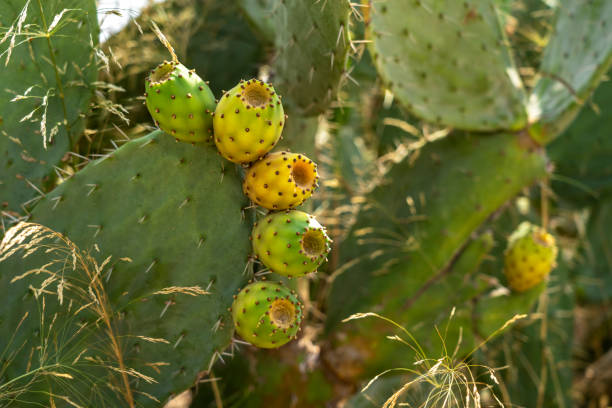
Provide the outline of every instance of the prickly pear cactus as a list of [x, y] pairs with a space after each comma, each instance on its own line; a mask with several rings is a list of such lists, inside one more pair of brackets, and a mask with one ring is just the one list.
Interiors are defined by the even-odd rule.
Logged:
[[212, 136], [213, 119], [212, 115], [216, 106], [214, 96], [206, 83], [192, 70], [188, 70], [184, 65], [173, 61], [165, 61], [153, 69], [147, 78], [145, 84], [146, 105], [157, 126], [177, 139], [190, 142], [203, 142]]
[[[538, 151], [531, 151], [523, 144], [525, 135], [501, 134], [485, 136], [455, 134], [425, 146], [416, 157], [409, 155], [391, 168], [377, 188], [366, 196], [356, 222], [338, 250], [344, 266], [334, 279], [328, 301], [328, 328], [335, 327], [338, 321], [354, 313], [372, 309], [376, 304], [379, 313], [404, 325], [416, 313], [413, 305], [418, 301], [426, 309], [438, 296], [427, 293], [434, 283], [443, 280], [472, 233], [495, 211], [524, 187], [545, 174], [546, 158]], [[379, 334], [364, 322], [355, 322], [352, 327], [356, 336], [370, 339], [378, 345]], [[380, 352], [377, 364], [384, 360], [388, 366], [393, 363], [393, 354], [384, 355]], [[470, 325], [469, 313], [463, 316], [463, 323]]]
[[[344, 401], [353, 408], [367, 403], [350, 395], [380, 372], [408, 366], [407, 377], [382, 383], [370, 405], [381, 406], [389, 394], [439, 371], [466, 377], [475, 366], [474, 389], [479, 388], [482, 369], [494, 395], [498, 390], [489, 361], [509, 366], [506, 389], [525, 389], [518, 399], [502, 396], [504, 406], [569, 404], [562, 394], [578, 370], [553, 380], [554, 369], [567, 361], [571, 339], [551, 336], [569, 328], [546, 321], [569, 313], [553, 301], [558, 294], [571, 296], [570, 284], [582, 303], [604, 304], [609, 296], [606, 227], [611, 221], [605, 98], [589, 96], [611, 63], [611, 8], [607, 0], [465, 0], [239, 0], [235, 2], [188, 0], [155, 1], [121, 34], [94, 51], [96, 15], [92, 1], [9, 0], [0, 5], [0, 61], [9, 65], [0, 69], [5, 86], [21, 96], [0, 98], [0, 157], [14, 183], [0, 178], [2, 215], [16, 221], [16, 210], [35, 195], [24, 187], [41, 190], [27, 207], [30, 220], [10, 229], [0, 245], [0, 334], [0, 350], [4, 350], [0, 373], [0, 405], [26, 401], [40, 406], [159, 407], [179, 391], [202, 393], [191, 406], [314, 408]], [[504, 277], [504, 252], [508, 235], [524, 220], [550, 228], [564, 253], [559, 269], [580, 264], [569, 274], [551, 273], [546, 281], [526, 278], [517, 265], [528, 261], [542, 277], [554, 263], [555, 249], [547, 234], [521, 247], [523, 236], [512, 238]], [[145, 78], [166, 53], [148, 29], [151, 19], [159, 26], [158, 39], [201, 75], [170, 63], [154, 70], [144, 90]], [[537, 387], [513, 380], [515, 355], [541, 366]], [[431, 380], [396, 401], [419, 406], [437, 404], [429, 396], [440, 386]], [[99, 72], [92, 116], [83, 109], [97, 63], [105, 68]], [[162, 130], [141, 138], [150, 122], [142, 93]], [[586, 111], [566, 135], [555, 140], [584, 104], [602, 116]], [[44, 157], [30, 154], [30, 134], [47, 145]], [[131, 123], [118, 123], [107, 113], [125, 108]], [[518, 364], [520, 380], [531, 379], [534, 369]], [[64, 177], [40, 181], [55, 164]], [[115, 99], [101, 96], [105, 87], [124, 91]], [[582, 194], [564, 195], [558, 183], [580, 189]], [[486, 392], [477, 392], [483, 406], [496, 405]], [[294, 208], [303, 205], [329, 228]], [[18, 159], [46, 172], [22, 171]], [[220, 98], [218, 107], [202, 78]], [[265, 279], [271, 275], [283, 280], [285, 287]], [[305, 201], [321, 182], [314, 200]], [[117, 149], [119, 135], [128, 142]], [[447, 368], [462, 361], [459, 371]], [[92, 156], [100, 160], [80, 166]], [[527, 253], [539, 247], [539, 257]]]
[[276, 49], [273, 65], [276, 75], [279, 81], [278, 88], [281, 93], [290, 99], [304, 115], [314, 115], [324, 112], [331, 103], [336, 100], [339, 87], [346, 73], [350, 44], [349, 18], [350, 12], [349, 2], [345, 0], [323, 2], [312, 0], [286, 2], [281, 0], [240, 0], [239, 2], [246, 15], [265, 37], [271, 37]]
[[312, 215], [296, 210], [270, 214], [256, 223], [251, 236], [255, 256], [273, 272], [290, 277], [300, 277], [316, 271], [319, 266], [324, 262], [331, 248], [331, 242], [325, 230]]
[[[32, 215], [33, 220], [68, 236], [80, 247], [103, 259], [112, 254], [114, 261], [101, 277], [105, 284], [109, 300], [121, 318], [114, 323], [120, 330], [126, 365], [155, 381], [134, 381], [135, 400], [144, 406], [152, 403], [148, 395], [163, 401], [173, 392], [181, 391], [192, 384], [201, 370], [205, 370], [230, 342], [233, 325], [228, 309], [232, 302], [232, 296], [245, 281], [243, 273], [250, 250], [249, 236], [251, 224], [242, 209], [247, 203], [241, 191], [239, 177], [210, 146], [177, 143], [170, 135], [157, 131], [145, 137], [130, 141], [113, 153], [89, 165], [46, 196], [38, 205]], [[11, 279], [32, 264], [12, 258], [0, 265], [0, 288], [3, 300], [0, 312], [0, 331], [15, 332], [21, 318], [10, 311], [16, 308], [26, 308], [31, 312], [25, 326], [18, 330], [13, 343], [22, 344], [15, 368], [24, 366], [38, 339], [33, 334], [39, 330], [37, 302], [28, 293], [29, 279], [11, 284]], [[179, 288], [197, 288], [208, 293], [202, 296], [181, 295]], [[0, 347], [5, 348], [10, 339], [2, 336]], [[31, 260], [40, 266], [46, 262], [44, 257]], [[58, 308], [57, 304], [47, 299], [47, 308]], [[10, 367], [5, 375], [15, 375]], [[142, 339], [164, 339], [151, 342]], [[90, 391], [80, 389], [87, 396]]]
[[318, 185], [317, 165], [310, 159], [302, 154], [283, 151], [269, 154], [253, 164], [247, 171], [243, 185], [244, 192], [254, 203], [271, 210], [282, 210], [297, 207], [310, 197]]
[[499, 129], [518, 129], [526, 125], [525, 96], [517, 69], [514, 64], [493, 2], [488, 0], [459, 1], [451, 0], [438, 1], [434, 0], [411, 1], [407, 0], [374, 0], [369, 2], [368, 32], [371, 43], [370, 51], [380, 75], [407, 110], [427, 121], [467, 130], [489, 131]]
[[52, 178], [54, 166], [58, 164], [80, 136], [83, 128], [83, 115], [93, 94], [93, 85], [98, 71], [94, 54], [98, 39], [98, 25], [94, 0], [50, 0], [41, 2], [14, 0], [0, 2], [0, 26], [7, 29], [0, 36], [0, 77], [3, 81], [0, 90], [0, 209], [23, 214], [23, 205], [32, 203], [33, 199], [40, 196], [39, 189]]
[[214, 120], [214, 137], [215, 143], [221, 155], [232, 162], [241, 163], [246, 163], [254, 161], [260, 158], [273, 148], [280, 138], [286, 118], [280, 98], [272, 86], [260, 80], [253, 79], [246, 81], [242, 80], [239, 84], [223, 95], [215, 111]]
[[261, 281], [249, 284], [236, 295], [232, 307], [232, 316], [238, 333], [243, 339], [260, 348], [277, 348], [295, 338], [299, 330], [303, 315], [302, 306], [295, 292], [276, 282]]

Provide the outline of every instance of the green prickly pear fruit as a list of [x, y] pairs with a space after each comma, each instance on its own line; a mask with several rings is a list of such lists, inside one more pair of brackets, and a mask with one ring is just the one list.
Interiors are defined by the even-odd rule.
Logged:
[[318, 185], [317, 165], [303, 154], [293, 153], [283, 151], [269, 154], [251, 166], [247, 171], [243, 185], [243, 191], [252, 201], [261, 206], [271, 210], [281, 210], [293, 208], [300, 205], [309, 198]]
[[231, 310], [236, 331], [242, 338], [255, 346], [262, 348], [277, 348], [296, 338], [299, 330], [303, 314], [302, 306], [295, 292], [276, 282], [262, 281], [251, 283], [241, 290], [235, 295]]
[[212, 135], [212, 114], [215, 109], [215, 98], [209, 87], [193, 70], [189, 70], [180, 63], [172, 61], [164, 61], [153, 70], [147, 78], [145, 84], [146, 105], [157, 126], [164, 131], [179, 140], [190, 142], [203, 142]]
[[239, 84], [224, 94], [218, 104], [213, 117], [214, 137], [217, 148], [223, 157], [235, 163], [246, 163], [254, 161], [263, 156], [272, 149], [279, 139], [286, 119], [280, 97], [271, 85], [255, 78], [247, 81], [241, 80]]
[[515, 291], [522, 292], [534, 287], [545, 279], [556, 265], [557, 248], [554, 237], [541, 227], [535, 226], [527, 222], [523, 222], [519, 226], [512, 234], [509, 238], [508, 246], [505, 252], [505, 265], [504, 272], [508, 281], [509, 286]]
[[294, 210], [270, 214], [255, 224], [251, 237], [255, 256], [273, 272], [290, 277], [299, 277], [314, 272], [325, 260], [331, 248], [331, 241], [325, 230], [313, 216], [301, 211]]

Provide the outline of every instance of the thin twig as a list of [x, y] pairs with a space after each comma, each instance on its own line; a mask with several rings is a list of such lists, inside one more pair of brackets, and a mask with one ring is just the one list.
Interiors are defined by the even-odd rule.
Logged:
[[[223, 404], [221, 394], [218, 386], [217, 381], [211, 381], [211, 385], [213, 392], [215, 400], [216, 408], [223, 408]], [[213, 372], [211, 370], [210, 375], [211, 378], [215, 378], [215, 376]]]

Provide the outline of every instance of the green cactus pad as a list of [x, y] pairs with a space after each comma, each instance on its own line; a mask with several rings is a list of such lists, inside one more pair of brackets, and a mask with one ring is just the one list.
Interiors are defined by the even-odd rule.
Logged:
[[271, 85], [256, 79], [246, 81], [242, 80], [239, 84], [224, 94], [216, 108], [214, 116], [214, 139], [217, 147], [222, 156], [233, 162], [244, 163], [255, 161], [272, 149], [279, 139], [286, 119], [280, 97]]
[[313, 216], [301, 211], [295, 210], [270, 214], [256, 223], [251, 235], [255, 256], [267, 266], [272, 272], [291, 277], [299, 277], [314, 272], [325, 260], [331, 248], [331, 241], [327, 235], [325, 228], [321, 226]]
[[236, 295], [231, 309], [236, 331], [242, 338], [255, 346], [262, 348], [277, 348], [296, 338], [303, 316], [302, 306], [295, 292], [277, 282], [260, 281], [248, 285]]
[[529, 99], [529, 122], [540, 122], [531, 134], [537, 141], [543, 144], [548, 142], [560, 134], [573, 120], [583, 105], [602, 79], [612, 64], [612, 30], [610, 22], [612, 18], [612, 2], [605, 0], [561, 0], [557, 12], [554, 31], [544, 52], [543, 60], [539, 72], [540, 77]]
[[499, 129], [518, 129], [526, 125], [525, 98], [518, 72], [512, 60], [493, 2], [486, 0], [458, 1], [454, 0], [424, 0], [418, 1], [398, 0], [370, 1], [368, 35], [372, 42], [370, 50], [380, 75], [405, 108], [417, 116], [428, 121], [466, 130], [488, 131]]
[[289, 98], [304, 115], [314, 115], [324, 112], [336, 98], [339, 87], [346, 72], [350, 45], [349, 19], [350, 11], [349, 1], [345, 0], [324, 1], [310, 0], [285, 2], [284, 0], [240, 0], [240, 5], [254, 25], [269, 39], [275, 44], [276, 50], [273, 67], [279, 80], [278, 87], [282, 94]]
[[[245, 283], [244, 271], [250, 251], [249, 234], [252, 227], [242, 210], [248, 203], [242, 194], [239, 174], [224, 168], [225, 162], [210, 145], [178, 143], [159, 130], [145, 137], [132, 140], [107, 157], [92, 163], [63, 183], [38, 204], [32, 215], [32, 221], [48, 226], [72, 239], [83, 250], [89, 251], [100, 261], [111, 255], [113, 260], [102, 275], [110, 303], [121, 318], [114, 322], [120, 331], [126, 366], [153, 378], [156, 382], [139, 381], [133, 383], [138, 406], [156, 406], [145, 393], [163, 401], [171, 394], [188, 388], [230, 342], [232, 335], [231, 315], [227, 310], [237, 289]], [[37, 303], [27, 290], [30, 283], [34, 285], [42, 279], [36, 276], [13, 283], [10, 279], [32, 267], [41, 267], [47, 259], [38, 257], [25, 265], [17, 256], [0, 265], [0, 331], [13, 333], [24, 311], [29, 311], [31, 317], [17, 334], [13, 344], [24, 344], [14, 364], [5, 373], [9, 378], [15, 375], [14, 368], [26, 365], [32, 348], [40, 341], [34, 334], [39, 328]], [[197, 297], [180, 293], [179, 287], [199, 287], [209, 293]], [[91, 389], [79, 389], [83, 394], [112, 392], [102, 384]], [[57, 306], [54, 297], [47, 297], [49, 316]], [[10, 339], [0, 335], [0, 348], [4, 350]], [[141, 337], [165, 339], [155, 343], [144, 341]], [[110, 374], [96, 371], [102, 377]], [[97, 406], [122, 406], [116, 404]]]
[[505, 266], [504, 271], [510, 287], [518, 292], [522, 292], [542, 282], [556, 265], [557, 248], [554, 237], [543, 229], [526, 222], [522, 222], [509, 238], [508, 245], [505, 255]]
[[[46, 0], [41, 2], [45, 21], [50, 25], [56, 16], [62, 14], [47, 41], [46, 34], [39, 34], [45, 27], [39, 6], [36, 2], [30, 1], [24, 15], [20, 33], [13, 29], [14, 45], [7, 64], [8, 50], [13, 42], [11, 34], [4, 38], [6, 29], [17, 22], [26, 2], [19, 0], [0, 1], [0, 26], [4, 40], [0, 45], [0, 76], [2, 84], [0, 88], [0, 210], [7, 212], [23, 213], [22, 205], [41, 195], [37, 190], [44, 189], [43, 185], [52, 178], [54, 168], [71, 148], [79, 137], [83, 128], [83, 115], [94, 92], [92, 84], [97, 78], [97, 68], [94, 54], [99, 35], [95, 4], [95, 0]], [[27, 93], [26, 97], [11, 101], [18, 95]]]
[[145, 83], [147, 107], [157, 126], [164, 131], [179, 140], [190, 142], [203, 142], [212, 136], [212, 114], [215, 109], [215, 98], [207, 84], [193, 70], [189, 70], [180, 63], [165, 61], [152, 70]]
[[[576, 119], [562, 135], [547, 146], [547, 151], [555, 165], [555, 176], [552, 180], [553, 188], [561, 200], [569, 201], [578, 206], [584, 206], [591, 203], [601, 197], [611, 196], [612, 188], [612, 140], [609, 133], [612, 128], [612, 81], [601, 82], [594, 94], [591, 103], [582, 110]], [[608, 76], [612, 78], [612, 71], [608, 71]]]

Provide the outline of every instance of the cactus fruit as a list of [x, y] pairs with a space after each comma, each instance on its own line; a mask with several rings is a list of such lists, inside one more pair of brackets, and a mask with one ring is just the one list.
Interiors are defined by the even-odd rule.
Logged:
[[302, 306], [295, 292], [278, 283], [262, 281], [249, 284], [235, 295], [231, 310], [236, 330], [242, 338], [255, 346], [262, 348], [277, 348], [296, 338], [303, 315]]
[[325, 230], [313, 216], [301, 211], [294, 210], [270, 214], [255, 224], [251, 237], [255, 256], [260, 260], [273, 272], [290, 277], [299, 277], [315, 271], [322, 264], [330, 250], [331, 241]]
[[261, 206], [271, 210], [280, 210], [289, 209], [301, 205], [312, 193], [318, 185], [317, 165], [303, 154], [293, 153], [283, 151], [269, 154], [251, 166], [247, 171], [243, 185], [243, 191], [252, 201]]
[[508, 281], [509, 286], [514, 290], [520, 292], [526, 291], [538, 284], [546, 278], [550, 272], [556, 265], [557, 248], [554, 237], [548, 233], [545, 229], [535, 226], [527, 222], [523, 222], [519, 226], [510, 236], [508, 246], [505, 253], [505, 266], [504, 271]]
[[253, 79], [246, 81], [242, 80], [239, 84], [224, 94], [216, 108], [213, 120], [214, 128], [214, 138], [218, 149], [222, 156], [235, 163], [246, 163], [254, 161], [263, 156], [272, 149], [280, 137], [286, 118], [280, 98], [272, 86], [260, 80]]
[[209, 87], [193, 70], [189, 70], [180, 63], [165, 61], [156, 67], [146, 79], [146, 105], [157, 126], [177, 139], [189, 142], [202, 142], [212, 135], [212, 113], [215, 109], [215, 98]]

